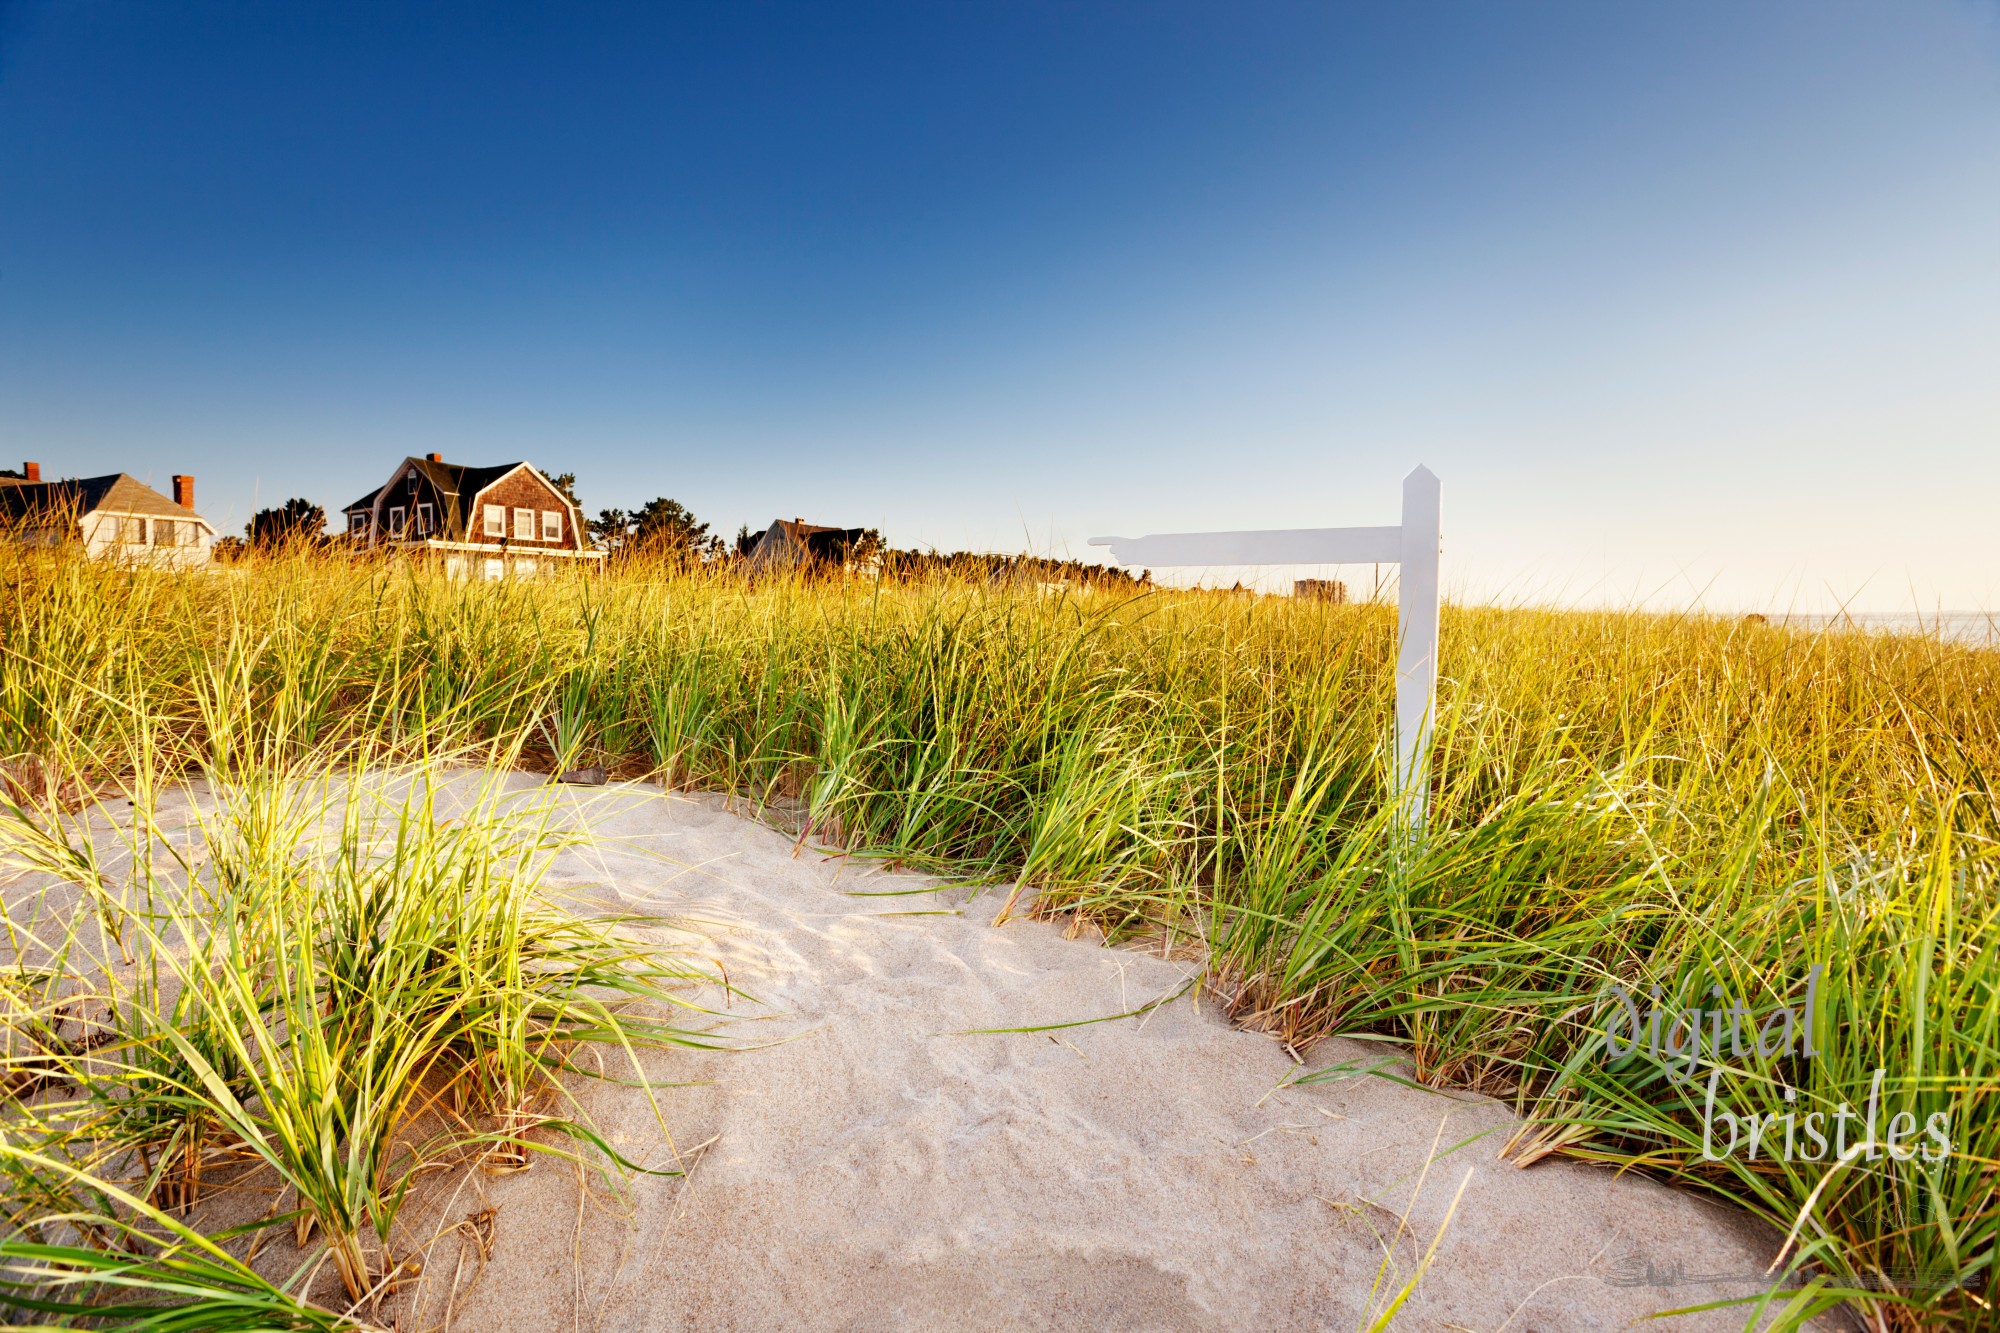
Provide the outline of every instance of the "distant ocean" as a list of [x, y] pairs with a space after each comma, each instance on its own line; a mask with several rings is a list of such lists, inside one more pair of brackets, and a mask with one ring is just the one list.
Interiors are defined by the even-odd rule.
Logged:
[[1906, 613], [1882, 613], [1843, 615], [1774, 614], [1769, 617], [1772, 624], [1813, 631], [1846, 628], [1870, 632], [1935, 635], [1951, 641], [1986, 647], [2000, 646], [2000, 612], [1941, 612], [1928, 614]]

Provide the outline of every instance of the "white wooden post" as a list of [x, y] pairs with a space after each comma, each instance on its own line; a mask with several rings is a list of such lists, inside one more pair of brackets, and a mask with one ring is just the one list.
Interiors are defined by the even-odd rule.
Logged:
[[1429, 742], [1435, 719], [1441, 535], [1441, 487], [1438, 478], [1421, 464], [1403, 480], [1402, 521], [1398, 526], [1149, 535], [1137, 538], [1091, 537], [1089, 545], [1111, 547], [1112, 558], [1121, 565], [1150, 567], [1370, 563], [1399, 565], [1399, 639], [1396, 673], [1394, 780], [1399, 817], [1412, 832], [1421, 830], [1427, 811]]
[[1399, 643], [1396, 692], [1396, 782], [1399, 805], [1405, 826], [1413, 832], [1422, 830], [1428, 805], [1428, 752], [1434, 723], [1440, 602], [1439, 567], [1441, 548], [1441, 486], [1437, 477], [1420, 464], [1403, 481], [1399, 599]]

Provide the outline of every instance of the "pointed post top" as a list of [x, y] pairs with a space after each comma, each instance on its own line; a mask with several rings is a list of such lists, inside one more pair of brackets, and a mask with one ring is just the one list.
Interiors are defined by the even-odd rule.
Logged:
[[1420, 540], [1418, 544], [1436, 545], [1441, 494], [1441, 482], [1427, 467], [1419, 465], [1402, 480], [1402, 516], [1405, 542], [1410, 542], [1414, 528], [1422, 528], [1428, 532], [1428, 538]]

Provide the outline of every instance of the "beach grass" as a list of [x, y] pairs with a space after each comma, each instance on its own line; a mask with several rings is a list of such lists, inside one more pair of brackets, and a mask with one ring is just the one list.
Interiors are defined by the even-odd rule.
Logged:
[[[161, 591], [196, 600], [146, 606], [97, 599], [143, 593], [148, 581], [58, 561], [15, 571], [49, 583], [17, 589], [0, 672], [9, 701], [0, 859], [8, 884], [0, 994], [6, 1037], [0, 1146], [7, 1184], [0, 1250], [0, 1314], [8, 1327], [325, 1328], [366, 1325], [383, 1296], [419, 1267], [420, 1240], [397, 1228], [399, 1209], [419, 1174], [453, 1166], [518, 1167], [536, 1153], [628, 1171], [674, 1172], [674, 1163], [626, 1161], [575, 1108], [577, 1079], [614, 1069], [653, 1098], [640, 1050], [708, 1044], [682, 993], [707, 977], [622, 919], [578, 913], [538, 889], [551, 858], [586, 836], [557, 819], [550, 801], [510, 797], [495, 778], [520, 762], [504, 744], [460, 752], [449, 740], [475, 732], [447, 703], [387, 677], [355, 696], [339, 627], [289, 619], [306, 604], [285, 599], [282, 626], [226, 602], [174, 627], [176, 661], [169, 667], [146, 617], [200, 613], [213, 583]], [[279, 1228], [312, 1260], [276, 1280], [249, 1262]], [[272, 1200], [259, 1217], [216, 1221], [215, 1204], [250, 1183]], [[593, 1046], [614, 1062], [578, 1059]]]
[[[1012, 588], [965, 580], [765, 579], [634, 564], [606, 577], [464, 584], [403, 565], [296, 550], [194, 578], [113, 569], [59, 552], [19, 555], [0, 623], [0, 714], [16, 863], [82, 884], [98, 958], [174, 958], [239, 979], [238, 990], [161, 987], [138, 1005], [107, 1083], [154, 1090], [119, 1112], [165, 1182], [204, 1145], [254, 1152], [322, 1231], [349, 1293], [379, 1284], [408, 1157], [396, 1130], [443, 1089], [492, 1116], [520, 1098], [553, 1047], [682, 1038], [620, 1006], [579, 1007], [612, 984], [655, 998], [671, 987], [614, 929], [549, 915], [518, 931], [535, 879], [497, 815], [459, 844], [421, 803], [392, 812], [409, 845], [341, 834], [303, 860], [273, 830], [355, 805], [299, 793], [463, 762], [540, 770], [602, 762], [614, 775], [730, 791], [793, 822], [802, 841], [992, 886], [1021, 910], [1087, 919], [1119, 938], [1203, 955], [1210, 987], [1238, 1020], [1303, 1050], [1333, 1033], [1379, 1039], [1417, 1082], [1508, 1098], [1527, 1119], [1508, 1154], [1524, 1167], [1552, 1153], [1651, 1174], [1733, 1201], [1788, 1238], [1760, 1321], [1789, 1325], [1842, 1300], [1883, 1327], [1975, 1327], [1988, 1319], [2000, 1170], [2000, 810], [2000, 653], [1918, 634], [1807, 633], [1721, 616], [1463, 607], [1444, 610], [1429, 823], [1418, 840], [1397, 827], [1388, 786], [1393, 610], [1213, 593]], [[142, 812], [190, 775], [227, 794], [201, 891], [261, 907], [241, 937], [133, 904], [129, 874], [62, 860], [55, 812], [106, 802]], [[477, 984], [460, 987], [378, 912], [403, 896], [456, 923]], [[98, 1109], [63, 1122], [17, 1096], [21, 1153], [90, 1142]], [[54, 993], [13, 1020], [16, 1076], [48, 1064]], [[510, 949], [565, 957], [552, 996], [525, 983]], [[37, 1167], [23, 1208], [60, 1209], [77, 1187]], [[1633, 1041], [1620, 995], [1665, 1016], [1661, 1042]], [[1760, 1055], [1753, 1030], [1783, 1009], [1793, 1041]], [[69, 964], [17, 953], [17, 991]], [[354, 1011], [310, 1034], [300, 1019], [331, 995]], [[1809, 1115], [1831, 1141], [1841, 1106], [1844, 1142], [1810, 1158]], [[111, 1057], [95, 1051], [63, 1075], [87, 1083]], [[488, 888], [479, 864], [524, 866]], [[115, 1234], [70, 1223], [73, 1243]], [[328, 1086], [342, 1110], [315, 1120]]]

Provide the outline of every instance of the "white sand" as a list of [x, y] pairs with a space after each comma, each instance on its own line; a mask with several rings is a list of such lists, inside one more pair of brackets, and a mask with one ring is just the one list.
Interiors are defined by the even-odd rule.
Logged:
[[[513, 1176], [430, 1181], [409, 1214], [413, 1232], [492, 1206], [492, 1259], [475, 1282], [472, 1250], [454, 1237], [434, 1247], [422, 1291], [398, 1301], [403, 1328], [434, 1326], [455, 1270], [461, 1276], [452, 1327], [459, 1330], [852, 1329], [1354, 1329], [1410, 1274], [1470, 1174], [1437, 1258], [1395, 1327], [1516, 1332], [1618, 1328], [1637, 1316], [1756, 1290], [1748, 1280], [1650, 1287], [1610, 1281], [1632, 1263], [1707, 1275], [1757, 1273], [1773, 1257], [1773, 1238], [1719, 1207], [1652, 1183], [1560, 1161], [1523, 1170], [1495, 1158], [1511, 1120], [1503, 1104], [1416, 1091], [1370, 1076], [1271, 1093], [1295, 1064], [1268, 1038], [1238, 1031], [1192, 994], [1147, 1015], [1044, 1034], [960, 1035], [964, 1029], [1052, 1023], [1127, 1012], [1184, 986], [1192, 966], [1066, 938], [1057, 926], [1027, 921], [990, 925], [1001, 895], [855, 896], [930, 884], [825, 858], [706, 799], [636, 787], [564, 794], [608, 841], [598, 853], [565, 853], [555, 877], [581, 893], [709, 921], [713, 955], [762, 1005], [737, 1004], [732, 1036], [785, 1043], [737, 1055], [673, 1054], [652, 1062], [657, 1076], [710, 1081], [662, 1094], [677, 1145], [693, 1153], [687, 1179], [639, 1179], [624, 1210], [559, 1160]], [[602, 1086], [587, 1100], [626, 1153], [660, 1162], [668, 1153], [639, 1093]], [[1336, 1042], [1313, 1053], [1315, 1067], [1384, 1054], [1381, 1047]], [[1669, 1320], [1666, 1327], [1741, 1329], [1742, 1312]], [[1377, 1276], [1406, 1212], [1390, 1275]]]

